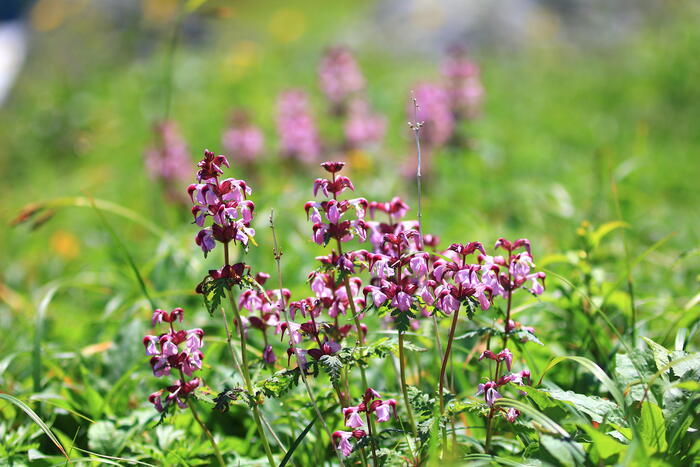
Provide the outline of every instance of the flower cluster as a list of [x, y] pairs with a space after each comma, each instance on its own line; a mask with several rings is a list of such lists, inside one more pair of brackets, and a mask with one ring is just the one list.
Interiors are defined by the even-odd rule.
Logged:
[[190, 177], [191, 161], [187, 145], [175, 123], [171, 121], [163, 121], [154, 125], [155, 144], [146, 150], [144, 156], [147, 173], [151, 179], [158, 180], [163, 183], [166, 193], [170, 199], [184, 202], [185, 198], [179, 193], [179, 185]]
[[361, 403], [357, 406], [352, 406], [343, 408], [343, 413], [346, 427], [354, 429], [351, 431], [337, 431], [333, 433], [333, 437], [337, 444], [338, 449], [342, 452], [344, 456], [349, 456], [353, 449], [353, 445], [350, 442], [351, 439], [361, 439], [367, 434], [362, 428], [366, 425], [371, 426], [370, 416], [373, 415], [378, 422], [386, 422], [390, 420], [393, 414], [394, 418], [397, 418], [396, 411], [397, 402], [393, 399], [382, 400], [380, 394], [372, 388], [366, 390]]
[[[523, 238], [513, 242], [500, 238], [495, 244], [495, 249], [504, 249], [507, 253], [507, 257], [501, 256], [487, 256], [482, 247], [478, 260], [482, 281], [486, 286], [493, 298], [500, 296], [507, 301], [506, 319], [503, 334], [503, 350], [497, 353], [486, 349], [481, 355], [479, 360], [488, 359], [496, 362], [495, 377], [479, 385], [477, 395], [483, 395], [485, 403], [490, 407], [489, 418], [493, 417], [495, 413], [502, 412], [509, 422], [513, 422], [519, 415], [519, 411], [513, 408], [507, 410], [494, 407], [494, 402], [502, 397], [498, 389], [509, 383], [513, 383], [521, 386], [530, 383], [530, 371], [526, 369], [511, 374], [513, 355], [506, 345], [509, 337], [517, 332], [523, 332], [534, 335], [534, 328], [525, 326], [510, 319], [511, 304], [512, 294], [519, 289], [524, 289], [537, 296], [543, 292], [545, 275], [543, 272], [531, 272], [534, 267], [529, 240]], [[506, 370], [502, 377], [499, 372], [504, 366]]]
[[248, 316], [241, 316], [242, 324], [247, 334], [248, 329], [252, 328], [260, 330], [263, 336], [264, 342], [263, 359], [266, 363], [271, 364], [275, 363], [277, 359], [272, 346], [268, 343], [268, 329], [272, 329], [276, 334], [282, 331], [282, 323], [280, 320], [280, 308], [289, 301], [291, 294], [288, 289], [282, 289], [280, 294], [280, 289], [266, 290], [263, 288], [266, 282], [269, 278], [269, 275], [261, 272], [255, 275], [254, 281], [261, 287], [258, 289], [247, 289], [242, 292], [238, 300], [239, 309], [248, 311]]
[[[513, 243], [501, 237], [495, 244], [496, 249], [504, 249], [508, 254], [507, 259], [503, 256], [489, 256], [484, 253], [477, 258], [482, 265], [481, 270], [486, 283], [490, 285], [493, 293], [507, 299], [512, 292], [520, 288], [525, 288], [534, 295], [539, 295], [543, 293], [546, 274], [540, 271], [536, 272], [531, 272], [535, 266], [532, 258], [529, 239], [519, 239]], [[526, 250], [516, 254], [515, 251], [522, 248]]]
[[484, 94], [484, 89], [480, 79], [480, 70], [478, 65], [469, 59], [467, 55], [463, 49], [456, 48], [451, 51], [447, 59], [442, 66], [442, 73], [446, 81], [445, 87], [449, 97], [452, 110], [456, 118], [460, 119], [464, 118], [469, 119], [476, 117], [479, 113]]
[[[192, 211], [195, 223], [202, 228], [195, 237], [195, 242], [203, 251], [205, 255], [215, 247], [217, 241], [226, 244], [232, 241], [241, 243], [246, 247], [251, 239], [256, 232], [250, 226], [253, 217], [254, 203], [246, 198], [252, 191], [245, 181], [231, 178], [220, 180], [220, 176], [224, 173], [222, 167], [230, 167], [227, 158], [222, 155], [215, 156], [213, 152], [206, 150], [203, 158], [198, 164], [197, 183], [189, 185], [187, 191], [193, 204]], [[205, 227], [209, 216], [212, 220], [211, 227]]]
[[[174, 370], [179, 374], [180, 378], [172, 385], [151, 394], [148, 399], [159, 412], [166, 410], [169, 405], [175, 403], [182, 408], [186, 407], [186, 397], [200, 385], [200, 378], [192, 378], [193, 372], [202, 368], [203, 353], [201, 351], [204, 333], [202, 329], [175, 330], [174, 325], [176, 321], [182, 322], [184, 313], [181, 307], [168, 312], [158, 309], [154, 311], [152, 319], [153, 326], [162, 323], [169, 323], [169, 331], [159, 335], [146, 335], [143, 340], [147, 356], [151, 356], [150, 363], [154, 375], [158, 377], [167, 376]], [[167, 394], [164, 399], [162, 396], [167, 389]]]
[[[354, 186], [349, 178], [338, 174], [344, 166], [344, 162], [324, 162], [321, 166], [331, 175], [331, 179], [319, 178], [314, 182], [314, 196], [318, 196], [319, 190], [328, 200], [319, 202], [315, 201], [306, 202], [305, 208], [307, 215], [313, 223], [313, 241], [320, 245], [326, 245], [332, 238], [340, 242], [348, 242], [356, 235], [362, 242], [366, 240], [368, 226], [364, 219], [368, 203], [366, 199], [360, 198], [345, 200], [339, 200], [337, 196], [347, 189], [354, 190]], [[351, 209], [355, 214], [352, 219], [347, 218]]]
[[366, 99], [357, 97], [349, 102], [347, 110], [347, 117], [344, 124], [344, 130], [345, 140], [348, 148], [353, 149], [360, 148], [381, 142], [384, 137], [386, 130], [386, 118], [382, 115], [375, 113], [371, 110], [369, 102]]
[[306, 93], [301, 90], [291, 90], [283, 93], [278, 97], [277, 106], [277, 128], [280, 140], [280, 150], [283, 157], [295, 159], [308, 163], [317, 160], [321, 152], [321, 146], [314, 121], [310, 111]]
[[407, 110], [407, 114], [410, 120], [416, 118], [418, 122], [422, 122], [421, 133], [421, 140], [426, 146], [428, 150], [444, 145], [451, 137], [455, 126], [455, 122], [451, 107], [451, 102], [449, 94], [442, 86], [432, 83], [421, 83], [414, 88], [414, 96], [418, 106], [417, 111], [415, 110], [413, 102], [409, 103]]
[[222, 136], [222, 145], [226, 152], [234, 156], [237, 161], [243, 163], [251, 163], [261, 155], [264, 143], [264, 137], [261, 129], [251, 123], [246, 113], [242, 111], [237, 111], [232, 115], [231, 123]]
[[322, 91], [330, 102], [336, 106], [340, 105], [352, 94], [362, 90], [365, 85], [365, 80], [352, 53], [347, 48], [340, 46], [328, 48], [323, 56], [319, 64], [318, 71], [319, 82]]

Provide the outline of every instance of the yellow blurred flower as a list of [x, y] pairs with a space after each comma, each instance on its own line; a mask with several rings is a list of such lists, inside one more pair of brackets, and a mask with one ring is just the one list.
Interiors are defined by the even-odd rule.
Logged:
[[171, 22], [176, 16], [178, 8], [178, 0], [144, 0], [142, 3], [142, 13], [145, 20], [150, 23], [163, 24]]
[[260, 46], [256, 42], [244, 40], [236, 43], [231, 52], [225, 59], [225, 66], [227, 70], [230, 70], [234, 78], [238, 78], [242, 76], [252, 67], [258, 64], [260, 60], [261, 52]]
[[52, 30], [62, 25], [66, 18], [79, 12], [87, 5], [89, 0], [39, 0], [32, 9], [30, 15], [30, 23], [35, 30], [44, 32]]
[[290, 43], [295, 41], [302, 37], [306, 30], [306, 18], [300, 11], [292, 9], [280, 9], [274, 13], [270, 19], [268, 26], [268, 30], [272, 37], [283, 43]]
[[76, 258], [80, 251], [80, 244], [78, 238], [70, 232], [60, 230], [53, 233], [50, 238], [49, 244], [52, 251], [53, 251], [64, 260], [70, 260]]

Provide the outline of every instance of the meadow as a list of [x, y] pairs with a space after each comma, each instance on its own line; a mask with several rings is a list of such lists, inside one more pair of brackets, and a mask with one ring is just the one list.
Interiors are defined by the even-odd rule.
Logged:
[[[381, 46], [337, 33], [342, 24], [366, 25], [375, 11], [373, 2], [292, 5], [187, 1], [171, 12], [142, 8], [116, 19], [91, 4], [47, 13], [38, 7], [31, 13], [32, 52], [9, 99], [0, 110], [1, 243], [0, 262], [0, 465], [114, 464], [187, 465], [695, 465], [699, 462], [700, 200], [700, 60], [700, 10], [690, 2], [669, 2], [611, 43], [566, 39], [565, 26], [553, 22], [535, 29], [519, 44], [489, 43], [455, 51]], [[434, 100], [436, 91], [450, 91], [449, 62], [466, 68], [474, 107], [456, 109], [455, 98]], [[346, 125], [354, 114], [363, 126], [354, 140]], [[422, 150], [420, 188], [416, 175], [416, 134]], [[226, 134], [251, 127], [253, 142]]]

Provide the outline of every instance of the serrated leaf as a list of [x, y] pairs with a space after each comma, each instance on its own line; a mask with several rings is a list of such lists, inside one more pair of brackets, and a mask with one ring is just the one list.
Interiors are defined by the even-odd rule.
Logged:
[[319, 362], [324, 371], [328, 374], [333, 384], [333, 385], [337, 385], [339, 382], [341, 374], [343, 367], [343, 363], [340, 358], [334, 355], [323, 355], [319, 360]]
[[503, 334], [500, 330], [490, 327], [483, 327], [475, 330], [469, 331], [466, 333], [461, 335], [454, 338], [454, 340], [459, 340], [468, 339], [476, 337], [480, 337], [487, 334], [491, 334], [493, 336], [499, 336]]
[[282, 370], [277, 372], [257, 385], [259, 386], [267, 397], [279, 398], [285, 394], [294, 387], [298, 386], [300, 374], [299, 367], [291, 370]]
[[543, 345], [543, 343], [538, 339], [536, 335], [524, 329], [518, 329], [510, 332], [509, 335], [516, 339], [520, 340], [522, 342], [533, 342], [539, 345]]

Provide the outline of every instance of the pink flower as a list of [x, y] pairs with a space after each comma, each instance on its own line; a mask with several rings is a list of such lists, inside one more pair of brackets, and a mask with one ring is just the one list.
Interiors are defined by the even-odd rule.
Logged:
[[317, 159], [321, 152], [321, 148], [315, 124], [311, 115], [306, 94], [303, 90], [292, 90], [282, 93], [277, 99], [277, 128], [280, 139], [280, 149], [283, 156], [297, 159], [303, 162], [312, 162]]
[[506, 419], [511, 423], [512, 423], [517, 419], [520, 414], [520, 412], [514, 408], [509, 408], [506, 414]]
[[[418, 85], [414, 89], [414, 95], [419, 107], [418, 106], [417, 118], [418, 122], [423, 122], [423, 126], [421, 130], [421, 140], [429, 147], [436, 147], [441, 146], [447, 142], [452, 135], [454, 128], [454, 118], [450, 106], [450, 101], [448, 93], [441, 86], [431, 83], [423, 83]], [[407, 110], [408, 117], [411, 122], [414, 118], [414, 107], [412, 101]]]
[[350, 102], [348, 109], [348, 116], [344, 126], [344, 132], [346, 141], [349, 147], [354, 148], [361, 148], [371, 144], [380, 142], [384, 137], [386, 129], [386, 117], [371, 112], [369, 104], [365, 99], [355, 99]]
[[332, 435], [333, 439], [338, 442], [337, 447], [342, 453], [346, 457], [350, 455], [353, 449], [353, 445], [350, 443], [350, 439], [354, 437], [354, 432], [339, 431], [335, 431]]
[[351, 94], [364, 89], [365, 81], [353, 56], [347, 48], [337, 46], [327, 50], [321, 60], [318, 71], [320, 86], [327, 98], [334, 104], [338, 104], [344, 100]]
[[263, 353], [263, 359], [266, 363], [270, 364], [274, 364], [276, 362], [277, 358], [271, 345], [267, 345], [264, 350]]
[[250, 123], [245, 112], [237, 111], [232, 118], [231, 124], [222, 137], [222, 145], [227, 153], [231, 154], [238, 160], [246, 162], [251, 162], [261, 155], [264, 143], [264, 139], [262, 131], [257, 127]]
[[351, 428], [359, 428], [363, 426], [365, 422], [359, 413], [360, 407], [348, 407], [343, 409], [343, 413], [345, 417], [345, 425]]
[[478, 115], [483, 97], [484, 90], [479, 77], [480, 72], [479, 68], [474, 62], [470, 61], [463, 50], [454, 50], [444, 64], [442, 68], [442, 72], [447, 82], [446, 87], [450, 98], [451, 106], [456, 115], [463, 118], [473, 118]]
[[491, 408], [496, 400], [502, 397], [497, 390], [498, 384], [492, 381], [488, 381], [488, 382], [478, 385], [478, 390], [477, 395], [484, 394], [485, 402]]
[[384, 422], [388, 421], [391, 417], [392, 413], [396, 414], [395, 413], [396, 407], [396, 400], [392, 399], [387, 400], [382, 402], [374, 408], [378, 422]]
[[180, 183], [189, 177], [190, 169], [192, 163], [187, 145], [175, 123], [171, 121], [166, 121], [155, 124], [153, 129], [155, 134], [156, 144], [145, 152], [145, 163], [147, 171], [150, 177], [154, 179], [160, 179], [168, 183]]

